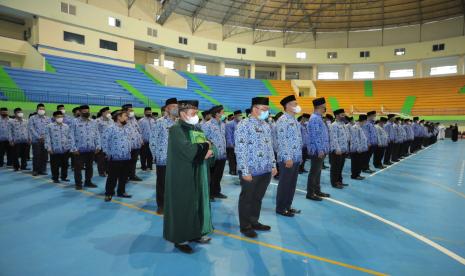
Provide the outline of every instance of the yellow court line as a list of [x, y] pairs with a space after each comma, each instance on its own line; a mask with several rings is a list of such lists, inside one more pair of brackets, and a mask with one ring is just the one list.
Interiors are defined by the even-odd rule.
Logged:
[[417, 175], [403, 174], [410, 177], [415, 178], [429, 184], [434, 185], [448, 191], [453, 193], [463, 198], [465, 198], [465, 193], [460, 192], [445, 185], [430, 181], [420, 177], [416, 176]]
[[[388, 274], [383, 273], [349, 264], [344, 263], [318, 256], [303, 252], [285, 248], [271, 244], [247, 238], [241, 236], [226, 232], [218, 230], [214, 230], [214, 233], [227, 237], [257, 245], [296, 255], [324, 262], [343, 267], [373, 275], [382, 276], [387, 276]], [[135, 205], [123, 202], [118, 200], [112, 199], [111, 203], [112, 202], [135, 210], [144, 212], [153, 215], [160, 217], [164, 216], [153, 211], [139, 207]], [[104, 196], [99, 195], [95, 193], [84, 190], [77, 190], [77, 191], [89, 196], [104, 199]], [[51, 181], [46, 181], [50, 184], [57, 185]]]

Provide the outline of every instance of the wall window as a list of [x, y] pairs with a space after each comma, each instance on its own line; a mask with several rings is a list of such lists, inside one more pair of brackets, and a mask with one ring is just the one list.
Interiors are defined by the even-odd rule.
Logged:
[[156, 37], [158, 36], [158, 32], [157, 29], [147, 28], [147, 35], [149, 36]]
[[117, 51], [117, 43], [115, 42], [105, 40], [101, 39], [100, 40], [100, 48], [114, 51]]
[[108, 21], [109, 26], [116, 27], [121, 27], [121, 23], [120, 19], [114, 18], [115, 17], [110, 17], [109, 16]]
[[338, 80], [339, 78], [339, 72], [318, 72], [318, 79], [321, 80]]
[[337, 56], [337, 52], [328, 52], [327, 54], [327, 58], [330, 59], [337, 59], [338, 55]]
[[188, 39], [184, 37], [179, 37], [178, 39], [178, 43], [181, 44], [187, 45], [188, 43]]
[[373, 71], [355, 71], [357, 72], [353, 72], [353, 79], [374, 79], [375, 77], [375, 72]]
[[85, 43], [85, 36], [83, 35], [78, 34], [64, 31], [64, 41], [76, 43], [84, 45]]
[[431, 67], [430, 71], [430, 75], [432, 76], [437, 75], [456, 74], [457, 74], [457, 65], [453, 65], [449, 66], [445, 66]]
[[208, 48], [209, 50], [213, 50], [216, 51], [217, 49], [217, 44], [215, 43], [208, 43]]
[[[194, 73], [198, 73], [207, 74], [207, 66], [203, 65], [195, 64], [194, 67]], [[187, 64], [187, 71], [191, 72], [190, 71], [190, 64]]]
[[389, 77], [392, 78], [412, 77], [414, 76], [414, 70], [412, 69], [399, 69], [397, 70], [391, 70], [389, 74]]
[[239, 69], [233, 68], [225, 68], [224, 75], [227, 76], [239, 77], [240, 76], [240, 72]]
[[306, 52], [297, 52], [296, 54], [296, 58], [298, 59], [302, 59], [302, 60], [306, 59], [307, 55]]
[[360, 54], [360, 58], [366, 58], [370, 57], [370, 51], [361, 51]]
[[445, 49], [445, 44], [443, 43], [439, 44], [434, 44], [432, 50], [434, 51], [432, 52], [440, 51], [444, 51]]
[[266, 56], [269, 57], [275, 57], [276, 55], [276, 51], [274, 50], [267, 50], [266, 52]]
[[[170, 69], [174, 70], [174, 66], [175, 62], [171, 60], [166, 60], [165, 58], [164, 63], [164, 67]], [[154, 66], [160, 66], [160, 64], [159, 59], [154, 59]]]
[[405, 48], [399, 48], [394, 50], [394, 55], [396, 56], [400, 56], [405, 55], [406, 51], [405, 52]]
[[237, 48], [237, 54], [244, 54], [242, 55], [246, 54], [246, 49], [244, 48]]
[[76, 6], [63, 2], [61, 2], [61, 12], [73, 15], [76, 15]]

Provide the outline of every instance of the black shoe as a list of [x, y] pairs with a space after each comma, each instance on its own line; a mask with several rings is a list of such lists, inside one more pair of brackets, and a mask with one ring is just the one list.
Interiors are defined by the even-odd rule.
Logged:
[[128, 193], [124, 193], [122, 194], [118, 194], [117, 197], [126, 198], [132, 198], [132, 195], [126, 194]]
[[194, 251], [193, 250], [188, 244], [175, 244], [174, 246], [183, 253], [190, 254]]
[[203, 236], [203, 237], [191, 240], [189, 241], [192, 242], [193, 242], [201, 244], [206, 244], [210, 243], [211, 239], [211, 237], [205, 236]]
[[19, 168], [14, 168], [14, 171], [19, 171]]
[[283, 210], [285, 211], [276, 211], [276, 213], [281, 215], [283, 216], [290, 217], [294, 217], [294, 213], [291, 212], [287, 210]]
[[38, 172], [33, 171], [32, 174], [32, 176], [37, 176], [38, 174]]
[[29, 168], [25, 167], [23, 168], [20, 169], [22, 170], [31, 170]]
[[110, 195], [105, 195], [104, 201], [107, 202], [111, 201], [112, 200], [112, 196]]
[[384, 165], [389, 166], [393, 164], [392, 162], [386, 162], [388, 163], [384, 163]]
[[236, 176], [237, 174], [237, 172], [231, 172], [228, 174]]
[[59, 183], [61, 182], [57, 179], [55, 179], [54, 178], [53, 183]]
[[47, 173], [45, 172], [40, 172], [37, 174], [42, 175], [47, 175]]
[[306, 198], [311, 200], [318, 201], [322, 201], [322, 198], [317, 196], [318, 195], [313, 194], [311, 195], [307, 195]]
[[92, 183], [85, 184], [84, 187], [91, 188], [97, 188], [98, 186], [91, 182]]
[[214, 195], [214, 198], [225, 199], [227, 198], [227, 196], [221, 193]]
[[334, 184], [336, 185], [332, 185], [333, 188], [338, 189], [343, 189], [343, 186], [338, 184]]
[[340, 184], [343, 186], [349, 186], [349, 184], [343, 183]]
[[70, 180], [66, 178], [62, 178], [61, 181], [68, 182], [70, 182]]
[[75, 189], [78, 190], [82, 190], [83, 189], [82, 185], [75, 185]]
[[294, 214], [300, 214], [301, 212], [301, 210], [296, 209], [292, 208], [288, 210], [290, 211], [289, 212], [293, 213]]
[[160, 215], [163, 215], [164, 213], [164, 211], [162, 207], [158, 207], [156, 213]]
[[369, 169], [365, 170], [362, 170], [362, 172], [369, 174], [373, 173], [375, 171], [373, 171]]
[[239, 231], [247, 237], [250, 238], [255, 238], [257, 237], [257, 233], [251, 228], [247, 228], [249, 229], [242, 229]]
[[308, 173], [308, 171], [304, 169], [303, 169], [298, 172], [302, 173]]
[[380, 169], [384, 169], [384, 166], [380, 165], [382, 166], [375, 166], [375, 168]]
[[351, 177], [352, 179], [357, 180], [364, 180], [365, 178], [366, 177], [358, 176], [356, 177]]
[[260, 223], [258, 223], [253, 225], [252, 224], [252, 228], [255, 230], [260, 231], [270, 231], [271, 229], [271, 227], [267, 225], [264, 225]]
[[140, 177], [136, 176], [132, 177], [129, 179], [132, 181], [142, 181], [142, 179]]
[[318, 192], [314, 194], [318, 195], [316, 196], [323, 197], [328, 197], [329, 199], [330, 195], [330, 194], [319, 192]]

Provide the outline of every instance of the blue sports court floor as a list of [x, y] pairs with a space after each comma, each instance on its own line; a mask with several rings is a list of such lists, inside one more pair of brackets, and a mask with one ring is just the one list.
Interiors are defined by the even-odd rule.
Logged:
[[8, 169], [0, 169], [0, 275], [220, 275], [395, 275], [465, 275], [465, 184], [464, 180], [465, 154], [465, 141], [454, 143], [448, 140], [440, 142], [362, 181], [353, 181], [347, 176], [350, 166], [346, 162], [345, 179], [350, 186], [342, 191], [330, 188], [328, 170], [324, 170], [322, 179], [323, 191], [331, 193], [332, 198], [319, 203], [306, 200], [304, 193], [307, 175], [300, 175], [294, 206], [303, 212], [294, 218], [278, 216], [274, 212], [276, 181], [270, 185], [263, 203], [261, 222], [272, 225], [272, 232], [262, 233], [256, 241], [245, 238], [238, 233], [237, 200], [240, 189], [236, 177], [225, 175], [223, 182], [224, 193], [230, 198], [212, 204], [215, 231], [211, 245], [196, 245], [194, 255], [185, 255], [174, 250], [172, 245], [162, 239], [162, 218], [156, 215], [154, 198], [155, 182], [154, 172], [138, 173], [145, 181], [128, 184], [128, 192], [134, 195], [132, 199], [116, 199], [111, 203], [104, 203], [102, 195], [105, 179], [97, 176], [93, 180], [100, 188], [76, 192], [71, 184], [55, 185], [46, 177], [33, 177], [28, 173], [16, 173]]

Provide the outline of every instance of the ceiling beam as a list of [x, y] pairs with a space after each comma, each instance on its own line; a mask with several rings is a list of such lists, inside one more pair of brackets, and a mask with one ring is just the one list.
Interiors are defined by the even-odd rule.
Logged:
[[222, 21], [221, 22], [222, 25], [225, 25], [231, 18], [233, 16], [243, 7], [246, 5], [246, 2], [242, 2], [238, 7], [235, 7], [235, 3], [237, 3], [236, 1], [232, 1], [232, 2], [227, 11]]
[[160, 25], [163, 25], [171, 15], [177, 7], [182, 1], [183, 0], [166, 0], [163, 6], [161, 14], [158, 16], [157, 21]]

